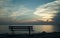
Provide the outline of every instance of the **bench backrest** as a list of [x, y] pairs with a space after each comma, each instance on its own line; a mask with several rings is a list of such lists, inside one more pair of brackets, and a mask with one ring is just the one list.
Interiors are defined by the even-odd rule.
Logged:
[[33, 31], [33, 26], [9, 26], [9, 29], [12, 31], [30, 31], [28, 30]]

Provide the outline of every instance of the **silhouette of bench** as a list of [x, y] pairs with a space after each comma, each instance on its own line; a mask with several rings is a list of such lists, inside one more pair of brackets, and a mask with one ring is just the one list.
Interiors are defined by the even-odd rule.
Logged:
[[30, 36], [31, 32], [32, 30], [33, 32], [33, 26], [9, 26], [9, 30], [12, 31], [12, 34], [15, 34], [14, 31], [28, 31]]

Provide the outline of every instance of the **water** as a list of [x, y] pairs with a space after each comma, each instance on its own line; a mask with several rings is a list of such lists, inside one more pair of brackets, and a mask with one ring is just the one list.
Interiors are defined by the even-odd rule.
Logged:
[[54, 26], [50, 25], [35, 25], [34, 28], [35, 31], [38, 32], [44, 32], [42, 31], [49, 32], [54, 32]]
[[59, 32], [60, 30], [60, 26], [56, 25], [35, 25], [34, 28], [35, 31], [38, 32], [44, 32], [42, 31], [49, 32]]
[[[59, 33], [60, 29], [60, 26], [56, 25], [30, 25], [29, 26], [33, 26], [33, 30], [35, 30], [31, 33], [36, 33], [45, 31], [46, 32], [54, 32], [58, 31]], [[7, 28], [11, 25], [0, 25], [0, 33], [11, 33], [11, 31]], [[28, 33], [28, 31], [24, 31], [20, 32], [21, 31], [16, 31], [14, 32], [19, 34], [20, 33]], [[22, 26], [20, 25], [14, 25], [17, 26]], [[25, 26], [25, 25], [21, 25], [24, 26]], [[29, 25], [26, 25], [27, 26]]]

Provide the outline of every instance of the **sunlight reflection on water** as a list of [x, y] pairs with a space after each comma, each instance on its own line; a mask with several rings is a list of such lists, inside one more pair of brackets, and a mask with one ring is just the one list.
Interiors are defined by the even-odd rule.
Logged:
[[[31, 32], [33, 33], [37, 33], [45, 31], [46, 32], [53, 32], [57, 31], [60, 32], [60, 26], [56, 25], [14, 25], [15, 26], [33, 26], [33, 30], [35, 30]], [[9, 26], [11, 25], [0, 25], [0, 33], [11, 33], [10, 29], [9, 31]], [[19, 32], [21, 31], [16, 31], [14, 32], [19, 34], [20, 33], [29, 33], [26, 31], [27, 32], [23, 31]], [[12, 26], [13, 26], [13, 25], [12, 25]]]
[[49, 32], [54, 32], [54, 26], [50, 25], [37, 25], [33, 26], [34, 31], [37, 32], [44, 32], [42, 31]]

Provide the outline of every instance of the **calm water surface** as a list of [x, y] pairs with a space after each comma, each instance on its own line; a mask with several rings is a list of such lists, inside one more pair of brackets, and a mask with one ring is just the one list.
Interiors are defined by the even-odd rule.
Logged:
[[[30, 25], [29, 26], [33, 26], [33, 28], [34, 32], [32, 33], [38, 32], [36, 33], [40, 32], [44, 32], [42, 31], [49, 32], [53, 32], [58, 31], [59, 33], [60, 29], [60, 26], [56, 25]], [[0, 33], [11, 33], [11, 31], [7, 28], [11, 25], [0, 25]], [[14, 25], [15, 26], [27, 26], [29, 25]], [[21, 33], [17, 31], [14, 33]], [[21, 32], [23, 33], [25, 33], [25, 32]], [[27, 30], [26, 32], [27, 33]], [[12, 25], [12, 26], [13, 26], [13, 25]]]

